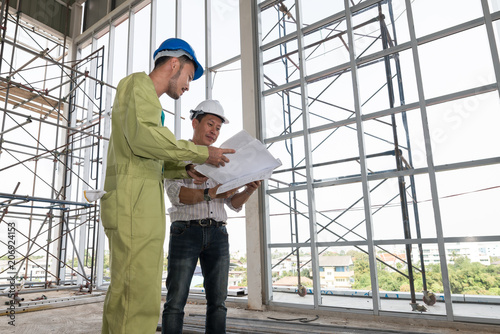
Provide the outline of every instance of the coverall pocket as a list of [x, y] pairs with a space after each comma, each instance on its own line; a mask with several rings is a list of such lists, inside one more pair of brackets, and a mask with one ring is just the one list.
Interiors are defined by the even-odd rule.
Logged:
[[101, 219], [102, 224], [105, 229], [110, 229], [114, 230], [117, 229], [117, 199], [116, 190], [107, 192], [101, 199], [100, 205]]
[[146, 178], [133, 178], [131, 186], [132, 195], [131, 198], [132, 212], [131, 231], [133, 236], [137, 237], [160, 238], [164, 238], [165, 234], [165, 213], [162, 183], [160, 181]]

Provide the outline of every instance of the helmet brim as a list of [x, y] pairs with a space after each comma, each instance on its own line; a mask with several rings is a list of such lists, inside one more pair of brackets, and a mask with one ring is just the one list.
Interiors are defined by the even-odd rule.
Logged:
[[223, 122], [223, 124], [228, 124], [229, 122], [229, 121], [226, 117], [215, 113], [207, 112], [200, 110], [190, 110], [190, 119], [192, 120], [198, 116], [198, 115], [207, 114], [213, 115], [219, 117]]
[[204, 71], [202, 66], [198, 61], [196, 58], [191, 59], [194, 61], [195, 65], [195, 70], [193, 78], [193, 81], [198, 79], [203, 75]]

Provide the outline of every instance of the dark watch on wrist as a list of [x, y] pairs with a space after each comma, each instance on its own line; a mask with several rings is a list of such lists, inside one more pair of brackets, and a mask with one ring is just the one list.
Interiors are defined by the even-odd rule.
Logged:
[[207, 201], [211, 201], [212, 198], [210, 197], [209, 192], [209, 188], [205, 188], [204, 191], [204, 200]]

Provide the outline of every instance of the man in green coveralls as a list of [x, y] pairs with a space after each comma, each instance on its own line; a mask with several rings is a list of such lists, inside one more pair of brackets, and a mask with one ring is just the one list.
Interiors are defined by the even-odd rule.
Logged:
[[104, 189], [107, 193], [101, 199], [101, 220], [109, 241], [111, 282], [106, 295], [103, 314], [102, 333], [138, 334], [155, 332], [160, 314], [162, 266], [165, 232], [165, 214], [163, 182], [164, 178], [177, 178], [196, 177], [190, 163], [208, 163], [218, 166], [229, 161], [225, 155], [235, 151], [212, 147], [198, 146], [189, 141], [177, 140], [168, 128], [162, 126], [163, 115], [159, 97], [164, 93], [176, 100], [189, 88], [189, 84], [203, 75], [203, 69], [190, 45], [181, 39], [172, 38], [165, 40], [154, 54], [155, 68], [150, 74], [134, 73], [121, 80], [117, 88], [112, 115], [112, 130], [109, 144], [106, 174]]

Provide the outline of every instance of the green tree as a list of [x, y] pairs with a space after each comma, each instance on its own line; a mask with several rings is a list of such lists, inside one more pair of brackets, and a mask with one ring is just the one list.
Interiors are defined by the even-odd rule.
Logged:
[[301, 277], [306, 277], [312, 279], [312, 276], [309, 269], [307, 268], [305, 268], [301, 270]]
[[[472, 262], [469, 258], [455, 254], [453, 256], [454, 263], [448, 265], [448, 269], [451, 292], [455, 294], [500, 295], [500, 265], [491, 265], [487, 266], [477, 262]], [[409, 279], [379, 262], [377, 270], [380, 290], [391, 291], [410, 291]], [[371, 289], [370, 271], [368, 259], [368, 255], [362, 252], [351, 250], [345, 253], [352, 257], [354, 264], [354, 289], [367, 290]], [[429, 264], [425, 266], [425, 273], [427, 286], [427, 290], [436, 293], [444, 293], [440, 264]], [[414, 285], [416, 292], [423, 291], [423, 283], [422, 272], [419, 270], [420, 264], [416, 262], [413, 269]], [[396, 265], [397, 269], [406, 274], [408, 269], [401, 265]]]
[[371, 282], [369, 265], [368, 256], [366, 253], [353, 251], [348, 251], [346, 255], [350, 255], [353, 259], [354, 267], [354, 281], [353, 288], [363, 290], [371, 290]]
[[247, 287], [248, 282], [247, 281], [247, 275], [245, 274], [243, 279], [242, 280], [238, 285], [238, 286], [243, 287]]

